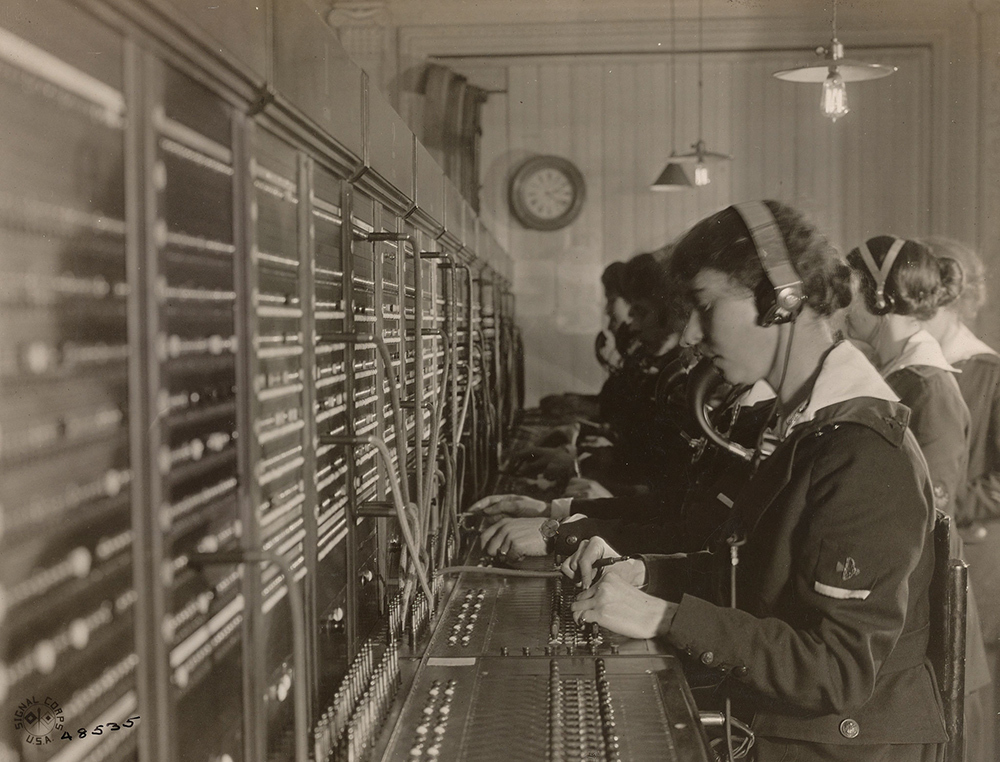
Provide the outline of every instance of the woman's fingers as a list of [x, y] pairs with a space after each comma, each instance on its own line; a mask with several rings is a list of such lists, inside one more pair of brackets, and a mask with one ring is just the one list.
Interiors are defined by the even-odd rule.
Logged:
[[584, 548], [581, 542], [581, 550], [578, 561], [580, 583], [585, 589], [591, 587], [594, 582], [596, 575], [594, 564], [601, 559], [610, 555], [611, 548], [601, 537], [593, 537]]
[[646, 594], [613, 575], [603, 577], [592, 587], [580, 593], [570, 607], [576, 622], [594, 622], [614, 632], [633, 638], [651, 638], [668, 630], [677, 606], [666, 601]]
[[597, 616], [596, 607], [599, 603], [597, 596], [598, 595], [599, 586], [593, 586], [582, 591], [571, 604], [571, 612], [574, 620], [578, 622], [597, 621]]
[[496, 555], [505, 542], [509, 545], [509, 541], [507, 534], [504, 530], [509, 522], [505, 519], [501, 519], [500, 521], [484, 528], [481, 534], [480, 541], [484, 551], [489, 555]]
[[491, 513], [500, 511], [494, 510], [491, 511], [487, 509], [492, 509], [499, 503], [510, 500], [516, 499], [518, 496], [510, 494], [502, 494], [484, 497], [469, 507], [468, 512], [473, 513], [482, 512]]
[[590, 543], [590, 539], [583, 539], [578, 546], [575, 552], [563, 562], [561, 569], [564, 575], [572, 579], [577, 577], [579, 566], [579, 560], [582, 553]]

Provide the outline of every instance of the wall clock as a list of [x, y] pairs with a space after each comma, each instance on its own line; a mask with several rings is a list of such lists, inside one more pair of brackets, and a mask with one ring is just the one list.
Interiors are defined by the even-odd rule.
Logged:
[[575, 165], [565, 158], [549, 155], [539, 155], [528, 159], [517, 168], [511, 179], [509, 190], [510, 213], [526, 228], [545, 231], [558, 230], [570, 224], [580, 213], [585, 197], [585, 183], [581, 172]]

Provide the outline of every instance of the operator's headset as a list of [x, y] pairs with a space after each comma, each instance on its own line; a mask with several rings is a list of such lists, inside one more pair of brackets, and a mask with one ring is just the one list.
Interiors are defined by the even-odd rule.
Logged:
[[756, 254], [766, 274], [766, 281], [762, 281], [754, 294], [758, 313], [757, 322], [761, 327], [793, 322], [801, 311], [805, 301], [802, 282], [791, 261], [783, 238], [772, 212], [762, 201], [736, 203], [731, 207], [741, 218], [749, 233]]
[[861, 257], [873, 278], [875, 283], [875, 303], [872, 313], [878, 316], [882, 316], [891, 313], [895, 307], [895, 300], [893, 295], [885, 292], [886, 282], [894, 264], [900, 252], [907, 242], [906, 239], [895, 238], [884, 258], [881, 268], [877, 265], [865, 241], [858, 246]]

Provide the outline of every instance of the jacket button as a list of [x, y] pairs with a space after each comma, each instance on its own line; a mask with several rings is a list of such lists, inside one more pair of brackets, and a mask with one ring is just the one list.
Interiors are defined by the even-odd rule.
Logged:
[[571, 547], [575, 547], [580, 541], [578, 536], [574, 535], [570, 535], [566, 537], [566, 544]]
[[745, 665], [741, 665], [733, 668], [733, 674], [739, 677], [746, 677], [748, 673], [748, 669]]
[[712, 664], [714, 661], [714, 655], [712, 651], [707, 651], [702, 653], [700, 659], [703, 664], [707, 666]]
[[839, 728], [841, 734], [846, 738], [852, 739], [857, 737], [860, 732], [860, 727], [857, 721], [849, 718], [841, 721]]

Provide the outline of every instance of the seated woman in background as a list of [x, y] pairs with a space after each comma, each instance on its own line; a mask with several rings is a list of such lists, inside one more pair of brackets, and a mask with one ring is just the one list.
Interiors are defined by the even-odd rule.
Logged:
[[[541, 412], [556, 423], [571, 423], [590, 437], [582, 442], [573, 434], [572, 441], [557, 447], [532, 447], [512, 455], [507, 471], [518, 477], [542, 476], [565, 483], [571, 473], [585, 478], [574, 479], [575, 495], [594, 496], [648, 491], [660, 475], [660, 464], [666, 451], [683, 447], [674, 425], [659, 414], [655, 395], [660, 374], [679, 355], [678, 336], [683, 318], [658, 258], [663, 252], [639, 254], [623, 264], [614, 263], [605, 270], [606, 308], [610, 326], [615, 325], [617, 346], [627, 346], [619, 367], [613, 369], [595, 399], [569, 393], [542, 399]], [[586, 451], [578, 469], [576, 457]]]
[[598, 334], [595, 340], [595, 355], [599, 363], [610, 375], [621, 368], [626, 358], [633, 354], [637, 348], [634, 334], [631, 324], [629, 303], [624, 299], [625, 285], [626, 263], [618, 261], [607, 266], [602, 274], [601, 279], [605, 297], [605, 315], [608, 323]]
[[[668, 279], [666, 268], [661, 261], [664, 252], [639, 254], [626, 263], [622, 279], [623, 296], [629, 307], [630, 327], [638, 348], [621, 372], [607, 382], [599, 395], [601, 421], [608, 424], [613, 445], [610, 461], [594, 457], [583, 462], [582, 474], [607, 486], [615, 495], [628, 490], [626, 485], [640, 485], [648, 491], [661, 481], [663, 462], [672, 460], [678, 452], [686, 453], [687, 447], [676, 426], [657, 403], [657, 387], [663, 372], [684, 364], [679, 339], [686, 313], [683, 301]], [[595, 454], [606, 455], [606, 450]]]
[[[934, 317], [958, 286], [960, 273], [946, 261], [935, 259], [927, 247], [915, 241], [879, 235], [849, 252], [847, 260], [852, 269], [855, 297], [847, 311], [846, 325], [849, 336], [872, 346], [883, 378], [911, 411], [909, 425], [925, 457], [933, 486], [935, 507], [956, 518], [956, 500], [966, 484], [969, 453], [970, 414], [955, 378], [956, 370], [946, 359], [938, 342], [922, 326]], [[986, 698], [978, 693], [990, 682], [980, 622], [978, 601], [983, 594], [973, 581], [970, 586], [967, 638], [966, 699], [966, 733], [971, 742], [978, 738], [986, 721], [981, 707]], [[967, 554], [958, 533], [953, 533], [953, 555], [965, 559]]]
[[[622, 293], [629, 305], [632, 330], [641, 350], [619, 375], [613, 375], [600, 396], [613, 446], [595, 449], [581, 464], [581, 474], [606, 486], [621, 499], [571, 501], [597, 520], [611, 520], [619, 527], [619, 514], [628, 513], [630, 526], [622, 530], [643, 544], [628, 547], [645, 550], [654, 537], [671, 531], [690, 485], [692, 448], [682, 428], [685, 402], [682, 395], [665, 402], [657, 399], [657, 391], [664, 374], [681, 379], [688, 362], [678, 341], [688, 309], [683, 296], [672, 286], [665, 263], [661, 261], [668, 250], [637, 255], [626, 264]], [[575, 526], [564, 532], [549, 525], [546, 543], [538, 532], [547, 519], [566, 519], [570, 497], [593, 497], [575, 494], [564, 499], [554, 515], [548, 502], [521, 495], [498, 495], [478, 501], [470, 510], [495, 518], [504, 517], [483, 531], [483, 550], [492, 555], [544, 555], [556, 548], [570, 553], [584, 533]], [[617, 385], [609, 390], [613, 378]]]
[[915, 241], [878, 235], [854, 249], [846, 257], [854, 275], [855, 298], [846, 312], [846, 328], [849, 336], [873, 348], [880, 372], [911, 412], [909, 424], [927, 460], [934, 488], [936, 507], [953, 516], [956, 496], [964, 483], [967, 469], [970, 416], [955, 378], [956, 369], [948, 363], [937, 342], [921, 323], [934, 317], [941, 302], [954, 284], [951, 269], [940, 265], [927, 248]]
[[[611, 373], [597, 396], [598, 410], [582, 422], [585, 432], [600, 438], [596, 446], [588, 449], [588, 457], [581, 460], [581, 476], [603, 485], [612, 494], [646, 493], [662, 478], [662, 460], [676, 450], [687, 450], [674, 421], [662, 415], [656, 397], [662, 370], [670, 368], [681, 354], [678, 339], [685, 313], [660, 261], [665, 251], [639, 254], [625, 263], [613, 287], [621, 290], [608, 304], [609, 311], [619, 315], [623, 304], [628, 306], [627, 334], [631, 343], [620, 368]], [[511, 464], [517, 475], [526, 476], [546, 468], [553, 457], [562, 459], [562, 453], [541, 451], [537, 448], [514, 456]], [[568, 398], [562, 396], [543, 400], [542, 412], [554, 415], [560, 411], [558, 400]], [[586, 425], [596, 421], [597, 427]]]
[[924, 327], [939, 343], [946, 360], [959, 370], [958, 385], [971, 413], [968, 471], [965, 483], [958, 491], [955, 515], [965, 546], [972, 588], [976, 591], [989, 671], [993, 683], [984, 693], [984, 713], [990, 718], [984, 725], [983, 739], [969, 738], [969, 759], [1000, 759], [1000, 708], [997, 685], [1000, 680], [1000, 355], [978, 338], [965, 323], [973, 322], [986, 300], [985, 269], [976, 253], [958, 242], [944, 239], [931, 239], [925, 242], [932, 254], [948, 268], [956, 271], [949, 281], [957, 286], [949, 289], [936, 315], [924, 322]]
[[[610, 566], [573, 604], [575, 617], [632, 637], [665, 636], [670, 643], [728, 678], [723, 684], [756, 713], [757, 762], [793, 759], [856, 760], [932, 760], [946, 736], [936, 687], [926, 659], [930, 581], [933, 569], [933, 500], [917, 445], [906, 434], [907, 412], [878, 373], [850, 342], [834, 342], [826, 317], [851, 301], [850, 272], [817, 230], [789, 207], [770, 201], [765, 203], [801, 282], [804, 305], [794, 322], [776, 325], [766, 319], [776, 298], [742, 212], [732, 206], [699, 223], [677, 243], [671, 268], [696, 300], [684, 337], [712, 360], [731, 384], [751, 384], [763, 379], [777, 392], [776, 415], [768, 439], [776, 446], [735, 499], [728, 527], [711, 552], [630, 559]], [[595, 560], [616, 552], [595, 537], [564, 564], [564, 571], [590, 585]], [[728, 537], [741, 544], [739, 565], [732, 569]], [[740, 579], [734, 591], [728, 585], [730, 570]]]
[[[595, 355], [598, 363], [610, 376], [605, 385], [614, 384], [613, 378], [640, 349], [630, 325], [629, 303], [624, 299], [626, 263], [617, 261], [608, 265], [604, 270], [601, 277], [605, 300], [604, 314], [607, 322], [595, 338]], [[580, 418], [595, 420], [600, 418], [598, 396], [568, 392], [548, 396], [540, 399], [540, 409], [546, 415], [557, 418]]]

